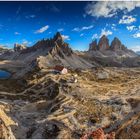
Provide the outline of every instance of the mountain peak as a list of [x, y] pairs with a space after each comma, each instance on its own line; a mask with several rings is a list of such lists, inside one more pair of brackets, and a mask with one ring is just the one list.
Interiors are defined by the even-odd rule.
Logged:
[[53, 56], [57, 56], [56, 55], [61, 57], [64, 58], [64, 56], [71, 56], [71, 55], [73, 52], [71, 48], [70, 48], [68, 43], [64, 42], [60, 33], [61, 32], [57, 32], [52, 39], [48, 39], [39, 41], [34, 45], [31, 47], [27, 49], [22, 51], [22, 53], [24, 53], [36, 51], [41, 49], [43, 51], [42, 53], [46, 51], [48, 53], [52, 54]]
[[107, 36], [106, 35], [102, 35], [100, 39], [103, 38], [107, 38]]
[[63, 58], [65, 57], [63, 56], [71, 56], [71, 55], [73, 52], [71, 48], [70, 48], [68, 43], [62, 42], [64, 41], [60, 39], [59, 41], [59, 37], [55, 42], [55, 47], [53, 47], [51, 51], [50, 51], [52, 55], [58, 55]]
[[114, 37], [113, 41], [114, 40], [118, 40], [121, 41], [116, 37]]
[[116, 36], [111, 43], [110, 49], [115, 51], [118, 50], [124, 50], [126, 48]]
[[93, 51], [92, 50], [96, 51], [98, 47], [97, 46], [97, 40], [96, 39], [92, 41], [89, 45], [89, 51]]
[[62, 42], [63, 39], [60, 32], [58, 32], [54, 35], [53, 40], [56, 41], [61, 40]]
[[105, 36], [107, 35], [103, 35], [100, 39], [98, 45], [99, 50], [103, 51], [109, 49], [109, 41], [107, 37]]
[[95, 50], [104, 51], [108, 50], [117, 51], [121, 50], [124, 51], [128, 51], [128, 49], [124, 46], [126, 45], [123, 45], [119, 39], [120, 38], [114, 37], [114, 38], [111, 43], [111, 45], [109, 45], [109, 40], [106, 35], [103, 35], [100, 39], [97, 45], [97, 40], [93, 40], [89, 45], [89, 51], [97, 51]]

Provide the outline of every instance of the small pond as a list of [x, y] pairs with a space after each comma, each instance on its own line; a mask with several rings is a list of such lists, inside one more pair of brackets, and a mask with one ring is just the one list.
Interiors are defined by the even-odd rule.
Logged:
[[3, 70], [0, 70], [0, 79], [6, 79], [10, 77], [11, 75], [12, 74], [8, 72]]

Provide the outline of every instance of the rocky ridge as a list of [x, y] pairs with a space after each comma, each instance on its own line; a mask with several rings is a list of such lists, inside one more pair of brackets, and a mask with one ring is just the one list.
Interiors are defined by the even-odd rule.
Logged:
[[89, 44], [89, 51], [96, 51], [97, 50], [102, 51], [113, 50], [111, 51], [124, 50], [124, 51], [128, 50], [121, 42], [116, 36], [112, 41], [110, 46], [109, 43], [109, 41], [107, 37], [104, 35], [100, 38], [100, 39], [97, 45], [97, 40], [96, 39]]
[[[10, 66], [10, 70], [13, 69], [12, 72], [14, 72], [14, 74], [16, 70], [16, 76], [14, 77], [22, 76], [26, 73], [35, 69], [35, 68], [39, 69], [51, 67], [51, 68], [55, 66], [56, 65], [62, 65], [71, 69], [78, 69], [76, 68], [84, 69], [91, 68], [96, 66], [96, 63], [90, 63], [86, 60], [80, 57], [70, 48], [68, 43], [64, 42], [64, 41], [60, 33], [58, 31], [55, 36], [54, 34], [54, 37], [49, 39], [43, 39], [37, 42], [37, 43], [30, 47], [25, 48], [21, 45], [16, 45], [15, 47], [15, 51], [3, 54], [4, 55], [0, 55], [0, 58], [4, 59], [6, 61], [4, 62], [9, 61], [10, 64], [14, 64], [15, 65]], [[7, 68], [7, 62], [6, 65], [1, 65], [1, 68]], [[20, 62], [20, 67], [19, 65]]]
[[11, 49], [8, 48], [4, 46], [0, 46], [0, 55], [5, 54], [3, 53], [11, 52]]

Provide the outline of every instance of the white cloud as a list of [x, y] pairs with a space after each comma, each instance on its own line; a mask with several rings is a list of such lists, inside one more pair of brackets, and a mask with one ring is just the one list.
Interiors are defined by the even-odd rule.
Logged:
[[128, 24], [132, 23], [136, 21], [136, 18], [131, 16], [124, 15], [122, 18], [122, 19], [119, 20], [119, 24]]
[[106, 23], [105, 27], [108, 27], [115, 31], [117, 30], [116, 25], [117, 24], [114, 24]]
[[51, 10], [51, 11], [56, 12], [60, 12], [60, 9], [55, 6], [56, 5], [52, 5]]
[[92, 39], [96, 39], [100, 37], [96, 34], [93, 34]]
[[85, 9], [86, 10], [86, 14], [96, 17], [111, 17], [117, 14], [118, 11], [123, 11], [123, 13], [125, 13], [129, 12], [133, 10], [137, 7], [140, 7], [140, 1], [99, 1], [97, 2], [92, 2], [88, 4], [87, 5]]
[[65, 29], [61, 28], [56, 31], [60, 32], [63, 32], [64, 30]]
[[100, 38], [101, 37], [104, 35], [108, 36], [113, 34], [112, 31], [108, 30], [106, 30], [105, 28], [101, 30]]
[[45, 32], [47, 29], [48, 31], [49, 26], [47, 25], [43, 27], [42, 27], [38, 30], [35, 31], [35, 34], [39, 34]]
[[24, 17], [28, 19], [31, 18], [35, 18], [37, 16], [35, 15], [28, 15]]
[[130, 48], [132, 49], [132, 50], [136, 52], [140, 51], [140, 46], [135, 46]]
[[80, 29], [81, 28], [77, 27], [72, 30], [73, 31], [80, 31]]
[[140, 32], [138, 32], [132, 35], [134, 36], [132, 37], [136, 38], [140, 38]]
[[115, 31], [117, 30], [116, 25], [117, 24], [112, 24], [111, 29]]
[[107, 23], [106, 23], [105, 27], [106, 26], [107, 27], [111, 25]]
[[79, 32], [84, 30], [88, 30], [93, 28], [93, 25], [89, 25], [91, 26], [85, 26], [81, 28], [77, 27], [72, 30], [72, 31], [76, 31]]
[[117, 30], [116, 27], [112, 26], [111, 29], [115, 31]]
[[67, 35], [61, 35], [64, 41], [65, 40], [70, 40], [70, 37]]
[[84, 36], [83, 32], [81, 35], [80, 33], [80, 37]]
[[21, 9], [21, 7], [18, 7], [17, 12], [16, 10], [16, 15], [18, 15], [20, 13]]
[[108, 36], [113, 34], [113, 32], [109, 30], [107, 30], [104, 28], [103, 30], [102, 28], [100, 35], [96, 34], [93, 34], [92, 39], [97, 39], [102, 37], [103, 35]]
[[28, 46], [26, 45], [31, 45], [33, 43], [29, 41], [28, 41], [25, 39], [23, 39], [22, 42], [23, 45]]
[[128, 31], [131, 31], [136, 30], [136, 26], [132, 25], [133, 26], [128, 26], [126, 27]]
[[13, 33], [16, 35], [20, 35], [22, 33], [16, 32]]
[[94, 28], [93, 27], [93, 25], [88, 26], [82, 27], [81, 31], [82, 30], [86, 30]]

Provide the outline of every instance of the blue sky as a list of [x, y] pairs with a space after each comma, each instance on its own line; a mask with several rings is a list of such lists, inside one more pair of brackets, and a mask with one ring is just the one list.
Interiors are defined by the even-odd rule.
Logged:
[[76, 50], [88, 50], [88, 44], [94, 39], [100, 40], [98, 39], [104, 34], [109, 37], [110, 43], [114, 37], [118, 37], [127, 47], [132, 49], [136, 51], [140, 50], [140, 1], [124, 1], [120, 2], [114, 1], [109, 1], [79, 2], [63, 2], [65, 1], [57, 2], [24, 2], [0, 2], [0, 44], [5, 45], [12, 49], [14, 43], [21, 43], [26, 45], [31, 46], [37, 41], [44, 38], [48, 38], [52, 37], [58, 31], [60, 31], [65, 41], [69, 43], [72, 48]]

